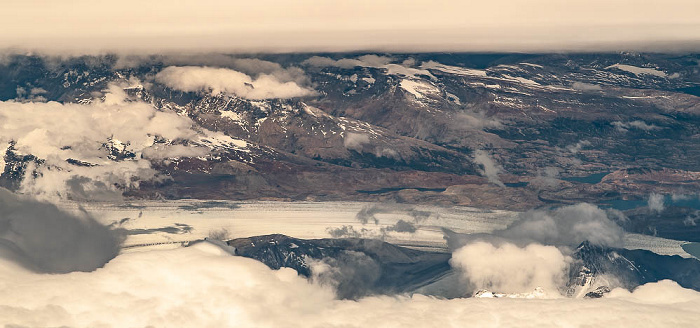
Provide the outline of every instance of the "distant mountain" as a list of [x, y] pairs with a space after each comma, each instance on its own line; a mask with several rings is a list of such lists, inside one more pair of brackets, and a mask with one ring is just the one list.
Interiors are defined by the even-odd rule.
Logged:
[[[237, 147], [213, 136], [185, 146], [210, 148], [208, 156], [183, 156], [166, 161], [153, 160], [151, 166], [169, 179], [140, 182], [138, 188], [123, 187], [126, 196], [147, 198], [369, 200], [469, 205], [493, 208], [526, 209], [540, 205], [644, 198], [650, 193], [700, 192], [700, 147], [696, 147], [700, 133], [700, 55], [620, 54], [561, 54], [525, 55], [431, 54], [369, 55], [349, 54], [298, 54], [264, 55], [252, 59], [245, 56], [192, 57], [184, 59], [161, 57], [138, 58], [131, 61], [117, 56], [50, 58], [27, 55], [9, 56], [0, 63], [0, 101], [52, 101], [89, 104], [113, 83], [121, 83], [132, 101], [145, 101], [161, 111], [174, 112], [191, 119], [199, 127], [242, 142]], [[297, 85], [305, 91], [303, 96], [266, 99], [233, 92], [216, 93], [171, 85], [157, 77], [166, 67], [222, 67]], [[28, 168], [41, 166], [43, 159], [7, 145], [3, 158], [0, 185], [17, 190]], [[111, 161], [135, 160], [127, 147], [111, 140], [100, 140], [98, 149]], [[245, 86], [250, 93], [264, 87], [257, 79]], [[80, 159], [71, 159], [70, 166], [96, 165]], [[178, 140], [161, 140], [164, 145], [178, 144]]]

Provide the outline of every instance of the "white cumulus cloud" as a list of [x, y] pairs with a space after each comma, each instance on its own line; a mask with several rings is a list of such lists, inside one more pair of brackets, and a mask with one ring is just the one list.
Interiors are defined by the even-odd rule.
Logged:
[[450, 262], [452, 266], [459, 269], [466, 280], [476, 289], [486, 289], [506, 293], [521, 293], [530, 292], [539, 287], [544, 289], [548, 294], [554, 296], [559, 295], [558, 287], [565, 285], [567, 269], [571, 259], [560, 252], [556, 247], [537, 244], [531, 244], [522, 248], [510, 243], [506, 243], [496, 246], [486, 242], [476, 242], [465, 246], [455, 251]]
[[261, 74], [256, 78], [231, 69], [193, 66], [168, 66], [155, 76], [156, 81], [174, 89], [189, 92], [205, 91], [213, 94], [228, 93], [244, 98], [253, 99], [289, 98], [309, 96], [316, 94], [313, 90], [303, 87], [292, 81], [282, 82], [273, 75]]

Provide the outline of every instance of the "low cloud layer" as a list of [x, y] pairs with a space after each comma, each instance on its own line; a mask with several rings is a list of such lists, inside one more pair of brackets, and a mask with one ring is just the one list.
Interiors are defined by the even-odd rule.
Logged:
[[314, 95], [314, 91], [300, 86], [294, 82], [281, 82], [273, 75], [261, 74], [255, 79], [243, 73], [231, 69], [193, 66], [171, 66], [164, 69], [155, 76], [155, 80], [173, 89], [189, 92], [210, 92], [214, 95], [224, 93], [232, 94], [243, 98], [252, 99], [290, 98]]
[[123, 238], [120, 232], [111, 230], [99, 223], [90, 216], [78, 217], [59, 210], [55, 205], [39, 202], [13, 194], [5, 189], [0, 188], [0, 259], [9, 258], [31, 270], [52, 273], [63, 273], [75, 271], [91, 271], [102, 266], [117, 255]]
[[[63, 198], [81, 199], [88, 195], [105, 200], [115, 200], [122, 190], [137, 186], [138, 182], [155, 178], [157, 172], [152, 169], [150, 161], [176, 156], [201, 156], [208, 153], [209, 149], [198, 147], [188, 147], [170, 142], [186, 142], [198, 136], [198, 132], [192, 129], [193, 122], [188, 118], [175, 113], [158, 111], [150, 104], [134, 101], [125, 101], [126, 95], [120, 86], [112, 85], [102, 99], [95, 99], [89, 104], [26, 102], [5, 101], [0, 103], [0, 150], [4, 150], [11, 146], [17, 156], [34, 155], [36, 160], [27, 162], [24, 178], [18, 188], [20, 192], [37, 196], [44, 199]], [[169, 141], [166, 143], [156, 143], [157, 139]]]
[[466, 2], [418, 0], [409, 2], [393, 0], [373, 1], [332, 1], [306, 0], [294, 3], [266, 0], [244, 3], [218, 0], [184, 1], [175, 6], [163, 0], [144, 2], [133, 0], [106, 3], [83, 0], [76, 0], [69, 7], [62, 3], [36, 0], [6, 2], [0, 17], [5, 25], [14, 27], [0, 30], [0, 45], [7, 47], [41, 49], [48, 51], [99, 51], [104, 49], [127, 51], [256, 51], [341, 51], [354, 50], [447, 51], [527, 51], [655, 49], [659, 50], [698, 49], [700, 25], [696, 13], [700, 11], [700, 4], [693, 0], [646, 1], [642, 7], [634, 0], [564, 2], [555, 0]]
[[143, 327], [147, 326], [248, 327], [446, 327], [469, 325], [483, 327], [492, 326], [515, 327], [558, 327], [565, 325], [576, 327], [691, 327], [700, 321], [700, 293], [682, 288], [673, 282], [665, 281], [644, 285], [632, 292], [616, 289], [601, 299], [492, 299], [462, 298], [447, 300], [423, 296], [369, 297], [354, 301], [337, 299], [331, 289], [304, 279], [291, 269], [273, 270], [254, 260], [233, 256], [213, 245], [201, 243], [196, 246], [167, 251], [139, 252], [121, 255], [94, 272], [47, 275], [31, 273], [1, 259], [0, 272], [0, 325], [56, 327], [60, 326], [81, 327]]

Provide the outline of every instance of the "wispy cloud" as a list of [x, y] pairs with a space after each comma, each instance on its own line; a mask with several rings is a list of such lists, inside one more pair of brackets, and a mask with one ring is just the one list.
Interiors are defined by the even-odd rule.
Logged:
[[505, 187], [505, 185], [500, 180], [498, 176], [502, 169], [498, 164], [494, 162], [486, 151], [482, 150], [475, 151], [473, 156], [474, 162], [482, 166], [482, 174], [487, 177], [488, 181], [498, 186]]
[[622, 132], [626, 132], [630, 129], [637, 129], [641, 130], [646, 131], [660, 130], [661, 128], [653, 124], [647, 124], [646, 122], [639, 120], [635, 120], [633, 121], [627, 122], [615, 121], [611, 123], [618, 131]]

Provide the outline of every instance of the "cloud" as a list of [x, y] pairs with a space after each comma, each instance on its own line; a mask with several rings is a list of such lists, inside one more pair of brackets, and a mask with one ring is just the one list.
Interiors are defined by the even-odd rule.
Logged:
[[311, 281], [318, 284], [332, 288], [338, 298], [345, 299], [357, 299], [361, 297], [370, 295], [374, 285], [381, 275], [381, 269], [379, 264], [373, 259], [364, 253], [352, 251], [343, 251], [336, 257], [329, 257], [318, 260], [308, 258], [305, 260], [311, 271]]
[[28, 89], [19, 86], [16, 88], [17, 100], [26, 101], [45, 102], [46, 98], [43, 95], [47, 93], [46, 89], [33, 87]]
[[488, 181], [492, 183], [501, 187], [506, 187], [499, 179], [498, 174], [502, 171], [501, 167], [492, 160], [486, 151], [482, 150], [476, 150], [474, 153], [474, 163], [479, 164], [484, 168], [480, 172], [487, 177]]
[[393, 62], [393, 58], [385, 56], [369, 55], [366, 55], [355, 58], [344, 58], [336, 60], [326, 57], [314, 56], [304, 61], [303, 64], [318, 67], [336, 67], [348, 69], [356, 67], [373, 67], [377, 68], [384, 67]]
[[413, 206], [401, 204], [380, 203], [364, 206], [356, 215], [356, 219], [363, 224], [366, 224], [371, 221], [379, 225], [379, 219], [374, 215], [385, 213], [398, 213], [405, 214], [411, 217], [414, 222], [419, 223], [429, 218], [434, 215], [432, 212], [414, 208]]
[[581, 151], [584, 147], [592, 145], [590, 144], [592, 143], [586, 140], [583, 140], [576, 143], [577, 144], [568, 145], [566, 148], [570, 153], [575, 154], [576, 154]]
[[364, 225], [370, 222], [379, 225], [379, 218], [375, 215], [380, 214], [398, 214], [408, 216], [407, 220], [400, 219], [390, 226], [381, 227], [379, 231], [363, 228], [359, 230], [349, 225], [345, 225], [339, 228], [328, 228], [327, 231], [333, 238], [352, 238], [385, 239], [387, 235], [393, 232], [400, 233], [415, 233], [417, 230], [417, 224], [435, 215], [431, 212], [417, 209], [409, 205], [397, 204], [373, 204], [365, 206], [356, 214], [355, 219]]
[[263, 60], [258, 58], [240, 57], [228, 54], [214, 53], [209, 53], [205, 55], [196, 55], [185, 53], [172, 53], [165, 55], [149, 55], [127, 54], [118, 54], [117, 59], [113, 66], [114, 69], [133, 68], [144, 66], [152, 66], [160, 64], [166, 66], [203, 66], [219, 68], [228, 68], [245, 74], [255, 78], [261, 75], [271, 75], [281, 82], [294, 82], [300, 85], [308, 85], [309, 79], [301, 68], [292, 66], [288, 67], [284, 67], [279, 63]]
[[473, 290], [485, 289], [505, 293], [518, 293], [531, 292], [538, 287], [553, 296], [559, 295], [558, 288], [567, 282], [568, 267], [572, 259], [562, 254], [560, 250], [553, 246], [545, 246], [537, 244], [531, 244], [522, 248], [510, 243], [504, 243], [498, 246], [485, 242], [474, 242], [454, 251], [449, 264], [461, 271], [463, 277], [473, 286]]
[[580, 204], [560, 207], [553, 210], [533, 210], [525, 212], [519, 215], [517, 220], [501, 231], [494, 233], [512, 240], [529, 241], [538, 242], [547, 245], [560, 245], [577, 246], [585, 240], [597, 245], [618, 247], [622, 245], [623, 229], [609, 219], [607, 212], [591, 204], [582, 203]]
[[163, 159], [183, 157], [195, 157], [204, 156], [210, 153], [209, 149], [201, 147], [196, 147], [174, 144], [176, 145], [160, 145], [156, 144], [156, 145], [146, 148], [142, 152], [143, 158], [150, 159]]
[[255, 80], [244, 73], [224, 68], [189, 66], [180, 67], [176, 66], [168, 66], [155, 76], [155, 80], [173, 89], [189, 92], [210, 92], [214, 95], [222, 93], [229, 93], [244, 98], [253, 99], [289, 98], [309, 96], [316, 94], [313, 90], [302, 87], [293, 82], [281, 82], [273, 75], [260, 74]]
[[[183, 145], [172, 144], [173, 141], [183, 142], [198, 138], [198, 132], [192, 130], [193, 122], [188, 118], [173, 113], [156, 110], [152, 105], [143, 102], [125, 101], [126, 95], [119, 85], [111, 85], [103, 100], [96, 99], [87, 105], [51, 102], [46, 103], [28, 102], [23, 103], [11, 101], [0, 102], [0, 144], [11, 144], [16, 154], [36, 156], [38, 162], [29, 162], [19, 189], [22, 193], [31, 194], [47, 199], [75, 197], [79, 199], [92, 194], [98, 195], [117, 194], [126, 189], [138, 186], [138, 181], [156, 178], [157, 172], [152, 169], [149, 159], [177, 156], [200, 156], [206, 153], [203, 148], [188, 148]], [[157, 143], [157, 138], [168, 140], [165, 144]]]
[[327, 231], [330, 236], [334, 238], [366, 238], [370, 239], [381, 238], [381, 236], [378, 236], [375, 232], [365, 228], [363, 228], [358, 231], [353, 226], [349, 225], [343, 225], [342, 227], [334, 228], [327, 228]]
[[395, 224], [384, 229], [386, 231], [391, 231], [407, 233], [412, 233], [416, 232], [417, 229], [415, 225], [411, 222], [400, 219]]
[[560, 169], [556, 167], [545, 167], [544, 169], [538, 170], [537, 176], [532, 180], [530, 181], [529, 185], [534, 186], [540, 188], [553, 188], [558, 186], [562, 182], [559, 179]]
[[[122, 254], [94, 272], [51, 275], [30, 273], [8, 262], [0, 263], [0, 324], [13, 326], [48, 327], [128, 327], [163, 326], [232, 327], [453, 327], [468, 324], [480, 327], [496, 326], [511, 327], [558, 327], [564, 325], [575, 327], [694, 327], [699, 320], [700, 293], [682, 288], [670, 281], [646, 284], [631, 292], [619, 289], [600, 299], [494, 299], [458, 298], [449, 300], [419, 295], [366, 297], [355, 300], [338, 300], [331, 288], [307, 281], [288, 268], [273, 270], [254, 260], [230, 255], [225, 251], [206, 242], [191, 247], [172, 250], [138, 252]], [[541, 252], [550, 257], [547, 248], [524, 253], [528, 256]]]
[[641, 130], [646, 131], [660, 130], [661, 128], [653, 124], [647, 124], [646, 122], [638, 120], [627, 122], [615, 121], [610, 123], [615, 126], [618, 131], [622, 132], [626, 132], [630, 129], [633, 128]]
[[360, 133], [346, 132], [344, 139], [344, 144], [345, 148], [359, 152], [363, 152], [363, 146], [370, 143], [370, 139], [368, 135]]
[[385, 70], [387, 75], [397, 75], [416, 79], [418, 75], [426, 76], [433, 80], [438, 80], [429, 70], [420, 68], [409, 67], [415, 64], [415, 60], [407, 60], [399, 64], [393, 64], [394, 59], [390, 57], [373, 55], [365, 55], [355, 58], [344, 58], [336, 60], [326, 57], [313, 56], [301, 63], [305, 65], [316, 67], [338, 67], [348, 69], [356, 67], [370, 67]]
[[490, 117], [486, 116], [483, 112], [468, 112], [460, 112], [453, 114], [451, 123], [452, 128], [457, 129], [463, 128], [465, 127], [479, 129], [489, 128], [494, 129], [498, 129], [503, 127], [503, 125], [498, 119], [494, 117]]
[[[615, 247], [622, 247], [624, 233], [623, 229], [610, 219], [607, 212], [591, 204], [582, 203], [574, 205], [564, 206], [554, 209], [536, 209], [520, 213], [516, 219], [504, 229], [494, 231], [490, 234], [459, 234], [446, 230], [446, 238], [450, 249], [456, 249], [476, 241], [487, 241], [493, 243], [511, 243], [521, 246], [536, 243], [546, 245], [576, 247], [586, 240], [596, 245]], [[620, 219], [613, 211], [610, 215], [615, 215], [615, 219]]]
[[59, 210], [55, 205], [40, 202], [24, 197], [13, 194], [6, 189], [0, 188], [0, 258], [9, 258], [32, 270], [51, 273], [63, 273], [75, 271], [91, 271], [102, 266], [118, 254], [123, 237], [121, 233], [113, 231], [99, 223], [90, 216], [78, 217]]
[[664, 196], [660, 194], [655, 193], [651, 193], [649, 196], [648, 201], [648, 208], [652, 211], [658, 212], [662, 212], [665, 208], [664, 201]]
[[613, 50], [697, 50], [699, 22], [695, 13], [700, 11], [700, 4], [692, 0], [647, 1], [640, 9], [634, 0], [561, 2], [554, 0], [523, 1], [499, 0], [484, 2], [468, 2], [417, 0], [406, 3], [398, 0], [368, 1], [357, 2], [344, 0], [330, 2], [314, 0], [289, 3], [272, 0], [262, 0], [242, 5], [238, 2], [216, 0], [184, 1], [175, 6], [163, 0], [152, 1], [147, 4], [134, 0], [107, 3], [82, 0], [76, 0], [70, 8], [63, 4], [36, 0], [7, 3], [0, 17], [5, 24], [14, 28], [0, 31], [0, 44], [6, 47], [52, 51], [184, 51], [260, 52], [381, 50], [394, 51], [558, 51], [565, 50], [588, 51]]
[[683, 221], [683, 224], [686, 226], [697, 226], [697, 221], [700, 220], [700, 210], [697, 210], [687, 216]]
[[579, 91], [598, 91], [602, 90], [602, 89], [600, 85], [592, 84], [581, 82], [575, 82], [572, 84], [572, 88]]
[[369, 135], [362, 133], [350, 132], [346, 132], [343, 140], [345, 148], [360, 153], [370, 153], [377, 157], [384, 157], [398, 160], [402, 159], [400, 155], [396, 150], [378, 145], [372, 145], [371, 140]]
[[681, 194], [673, 193], [671, 196], [671, 198], [673, 202], [684, 201], [692, 200], [694, 198], [699, 198], [700, 200], [700, 195], [686, 194]]

